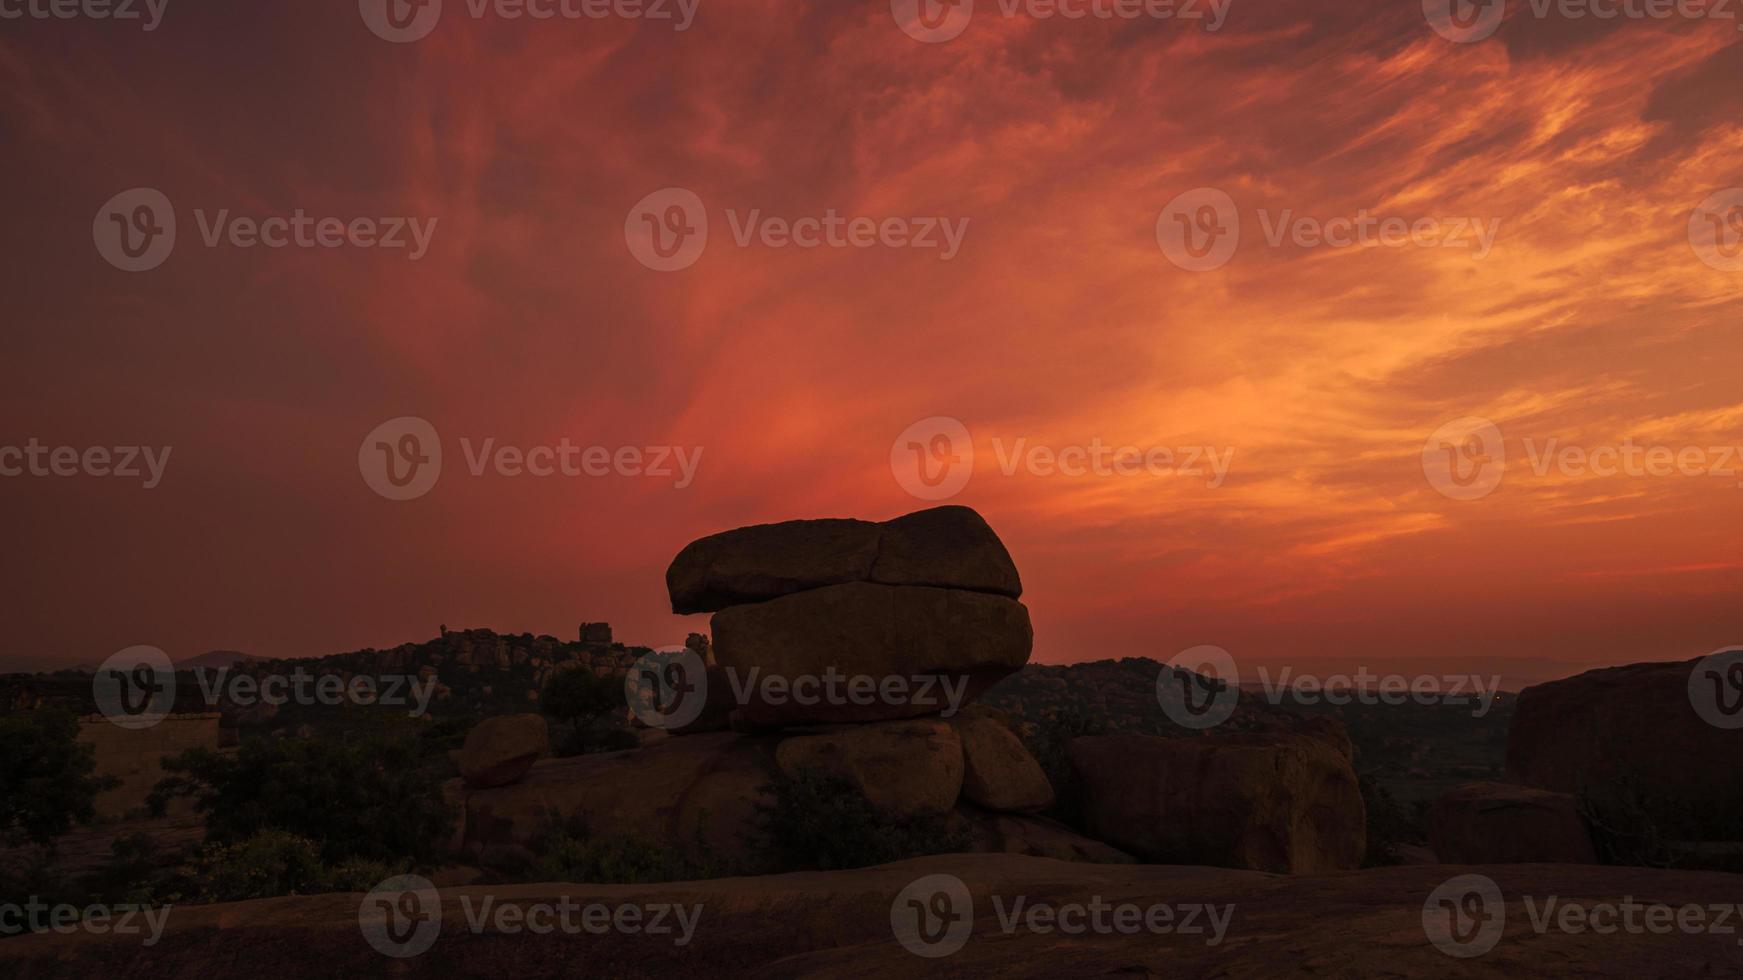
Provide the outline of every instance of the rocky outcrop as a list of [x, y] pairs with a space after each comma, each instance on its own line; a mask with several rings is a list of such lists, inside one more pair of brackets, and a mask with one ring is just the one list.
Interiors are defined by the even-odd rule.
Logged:
[[884, 814], [897, 819], [948, 812], [955, 804], [963, 784], [963, 747], [952, 726], [936, 719], [915, 720], [842, 727], [822, 733], [787, 737], [778, 746], [775, 757], [783, 773], [794, 778], [809, 770], [839, 779], [851, 785]]
[[961, 740], [964, 762], [963, 799], [991, 810], [1010, 812], [1040, 811], [1054, 805], [1054, 791], [1040, 765], [1008, 727], [991, 712], [976, 706], [970, 707], [950, 720]]
[[520, 714], [487, 718], [476, 725], [469, 733], [456, 758], [461, 775], [468, 785], [477, 788], [502, 786], [517, 781], [540, 759], [550, 755], [548, 723], [541, 715]]
[[1579, 811], [1577, 800], [1571, 795], [1501, 783], [1485, 782], [1461, 785], [1435, 801], [1428, 812], [1427, 825], [1430, 846], [1443, 864], [1535, 863], [1597, 863], [1597, 857], [1589, 829]]
[[1136, 863], [1132, 856], [1109, 845], [1083, 836], [1060, 822], [1041, 816], [991, 812], [964, 803], [957, 808], [951, 829], [967, 833], [973, 851], [1017, 854], [1068, 861], [1095, 863]]
[[1365, 811], [1355, 772], [1334, 741], [1317, 734], [1220, 734], [1180, 739], [1129, 735], [1083, 737], [1071, 741], [1068, 754], [1080, 783], [1086, 830], [1096, 837], [1152, 862], [1201, 864], [1300, 874], [1316, 874], [1359, 867], [1366, 846]]
[[1743, 757], [1743, 728], [1720, 728], [1696, 711], [1693, 696], [1715, 696], [1694, 673], [1703, 660], [1674, 663], [1646, 663], [1588, 671], [1574, 677], [1530, 687], [1521, 692], [1509, 733], [1506, 769], [1509, 779], [1529, 786], [1590, 797], [1600, 805], [1640, 809], [1662, 835], [1691, 840], [1734, 837], [1743, 808], [1743, 779], [1735, 778], [1737, 760]]
[[[1507, 924], [1495, 947], [1482, 956], [1458, 959], [1435, 947], [1424, 934], [1424, 903], [1449, 874], [1439, 866], [1380, 868], [1310, 880], [1200, 867], [1077, 864], [1006, 854], [927, 857], [859, 870], [642, 885], [566, 883], [441, 888], [429, 916], [440, 924], [433, 946], [421, 955], [392, 960], [368, 946], [359, 932], [360, 894], [299, 896], [203, 907], [177, 905], [158, 944], [142, 950], [139, 934], [47, 933], [0, 942], [5, 974], [27, 980], [124, 976], [137, 980], [240, 976], [255, 980], [392, 975], [402, 977], [506, 976], [533, 980], [574, 976], [853, 977], [904, 980], [927, 972], [968, 977], [1174, 977], [1270, 980], [1279, 976], [1516, 978], [1521, 977], [1719, 977], [1743, 974], [1743, 951], [1733, 934], [1689, 929], [1592, 931], [1532, 928], [1527, 899], [1573, 895], [1584, 908], [1646, 902], [1675, 909], [1736, 903], [1736, 877], [1728, 874], [1591, 866], [1486, 866], [1458, 869], [1492, 878], [1503, 904], [1492, 912]], [[923, 960], [902, 947], [893, 934], [892, 906], [909, 885], [934, 874], [958, 879], [967, 898], [961, 947], [942, 959]], [[525, 928], [524, 908], [564, 905], [666, 909], [700, 909], [686, 943], [636, 927], [577, 934]], [[1004, 929], [1000, 921], [1018, 897], [1031, 908], [1196, 906], [1190, 932], [1181, 913], [1163, 935], [1146, 929]], [[514, 905], [515, 934], [499, 932], [494, 914], [474, 931], [467, 913]], [[1205, 906], [1230, 915], [1220, 939], [1211, 931]]]
[[593, 836], [630, 836], [686, 848], [703, 841], [719, 855], [739, 854], [752, 827], [762, 787], [776, 779], [772, 740], [723, 733], [661, 739], [637, 749], [545, 760], [533, 766], [519, 783], [471, 792], [466, 799], [464, 851], [475, 856], [502, 847], [532, 849], [549, 830], [578, 819]]
[[[821, 588], [765, 602], [731, 607], [713, 616], [714, 653], [719, 664], [733, 671], [745, 694], [737, 714], [747, 727], [896, 719], [941, 713], [966, 702], [1028, 661], [1034, 639], [1026, 607], [1014, 600], [982, 593], [929, 587], [853, 583]], [[821, 696], [803, 704], [804, 684], [839, 676], [841, 693], [854, 694], [848, 684], [862, 684], [859, 696]], [[901, 693], [890, 697], [884, 690], [889, 683], [899, 684]]]
[[683, 548], [667, 571], [667, 582], [674, 613], [716, 612], [736, 604], [760, 602], [803, 591], [854, 582], [930, 586], [988, 593], [1016, 599], [1021, 595], [1020, 579], [1007, 551], [986, 522], [972, 508], [949, 506], [923, 511], [880, 524], [850, 519], [802, 520], [740, 528], [700, 539]]

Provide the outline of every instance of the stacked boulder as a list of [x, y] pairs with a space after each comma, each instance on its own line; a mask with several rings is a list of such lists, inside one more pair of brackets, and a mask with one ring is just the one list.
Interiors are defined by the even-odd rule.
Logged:
[[[731, 724], [742, 730], [762, 730], [814, 723], [872, 722], [939, 714], [949, 691], [960, 691], [963, 704], [1028, 662], [1033, 635], [1016, 568], [1002, 543], [982, 518], [970, 508], [951, 506], [924, 511], [879, 524], [856, 520], [806, 520], [742, 528], [700, 539], [683, 549], [666, 572], [674, 613], [711, 612], [714, 662], [734, 675], [749, 695], [733, 706]], [[831, 677], [895, 684], [899, 693], [807, 704], [792, 696], [792, 685]]]
[[987, 714], [960, 711], [981, 692], [1028, 662], [1033, 635], [1016, 567], [995, 533], [974, 510], [951, 505], [879, 523], [854, 520], [806, 520], [742, 528], [700, 539], [683, 549], [666, 572], [674, 612], [712, 612], [713, 665], [706, 684], [708, 715], [744, 732], [780, 732], [773, 758], [789, 777], [810, 769], [853, 783], [879, 809], [895, 817], [949, 813], [960, 799], [997, 811], [1035, 811], [1051, 805], [1054, 796], [1039, 766], [1012, 733]]
[[[702, 841], [715, 855], [742, 856], [771, 783], [816, 772], [848, 783], [890, 820], [939, 816], [976, 849], [1105, 862], [1131, 861], [1129, 856], [1036, 814], [1054, 804], [1054, 790], [1042, 768], [997, 712], [971, 703], [981, 692], [1027, 663], [1033, 635], [1016, 568], [992, 528], [971, 508], [942, 507], [883, 522], [812, 520], [742, 528], [698, 540], [680, 551], [666, 575], [674, 611], [712, 613], [712, 640], [693, 635], [687, 687], [705, 704], [629, 751], [537, 761], [508, 784], [455, 786], [465, 799], [459, 849], [481, 856], [494, 852], [523, 853], [554, 823], [580, 817], [595, 834], [633, 833], [688, 848]], [[520, 756], [504, 747], [503, 770], [519, 766]]]

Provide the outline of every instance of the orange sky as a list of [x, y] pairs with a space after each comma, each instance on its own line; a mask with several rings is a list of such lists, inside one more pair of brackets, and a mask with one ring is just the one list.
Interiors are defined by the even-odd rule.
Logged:
[[[670, 644], [707, 621], [666, 612], [663, 568], [691, 538], [730, 526], [799, 517], [888, 517], [923, 507], [891, 474], [891, 443], [915, 421], [946, 415], [972, 433], [976, 466], [960, 495], [999, 530], [1020, 566], [1043, 661], [1173, 653], [1208, 643], [1254, 658], [1546, 657], [1584, 663], [1701, 656], [1743, 634], [1743, 453], [1726, 477], [1534, 470], [1541, 446], [1743, 447], [1739, 273], [1708, 265], [1690, 242], [1690, 216], [1711, 194], [1743, 184], [1743, 39], [1736, 22], [1538, 21], [1521, 2], [1490, 40], [1459, 45], [1433, 32], [1417, 3], [1234, 2], [1219, 32], [1180, 21], [1007, 18], [985, 0], [960, 38], [923, 44], [901, 31], [887, 3], [702, 0], [689, 31], [635, 21], [471, 19], [457, 0], [425, 39], [393, 45], [370, 33], [353, 2], [171, 3], [155, 31], [113, 22], [0, 21], [5, 326], [0, 446], [173, 446], [160, 486], [117, 478], [0, 477], [7, 527], [0, 668], [89, 662], [141, 642], [182, 657], [221, 647], [269, 655], [316, 654], [431, 637], [439, 624], [572, 635], [578, 621], [609, 619], [628, 642]], [[205, 247], [198, 220], [230, 215], [411, 216], [438, 222], [423, 257], [377, 249]], [[693, 484], [651, 477], [469, 476], [461, 438], [515, 445], [702, 447]], [[760, 215], [967, 218], [958, 255], [920, 248], [739, 247], [731, 222]], [[1271, 246], [1265, 231], [1282, 214], [1327, 219], [1373, 215], [1499, 223], [1492, 249]], [[1225, 481], [1173, 475], [1004, 475], [998, 452], [1024, 446], [1211, 447], [1234, 455]], [[399, 415], [425, 418], [443, 439], [443, 477], [425, 497], [398, 503], [374, 493], [358, 471], [364, 435]], [[151, 272], [120, 272], [93, 245], [93, 217], [114, 194], [139, 186], [160, 189], [177, 211], [176, 250]], [[1218, 188], [1239, 206], [1241, 247], [1220, 269], [1187, 272], [1158, 247], [1158, 215], [1195, 188]], [[709, 212], [708, 248], [683, 271], [649, 270], [625, 243], [636, 202], [669, 186], [693, 190]], [[1443, 496], [1424, 472], [1424, 444], [1445, 422], [1491, 419], [1505, 438], [1505, 479], [1478, 500]]]

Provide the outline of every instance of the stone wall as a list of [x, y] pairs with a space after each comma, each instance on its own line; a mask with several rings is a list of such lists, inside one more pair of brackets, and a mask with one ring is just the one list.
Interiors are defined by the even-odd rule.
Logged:
[[95, 802], [99, 817], [119, 817], [144, 806], [150, 790], [166, 775], [160, 764], [164, 758], [197, 747], [216, 749], [220, 746], [220, 715], [216, 712], [170, 715], [154, 726], [141, 729], [123, 729], [98, 714], [81, 718], [79, 740], [95, 747], [96, 775], [119, 777], [120, 785], [99, 795]]

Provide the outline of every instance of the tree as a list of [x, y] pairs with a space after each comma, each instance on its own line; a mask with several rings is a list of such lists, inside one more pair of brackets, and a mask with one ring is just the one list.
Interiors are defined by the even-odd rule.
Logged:
[[76, 823], [88, 823], [93, 819], [96, 794], [117, 784], [113, 777], [95, 777], [94, 747], [78, 742], [78, 718], [66, 711], [43, 709], [18, 717], [0, 718], [0, 833], [10, 844], [33, 843], [47, 847]]
[[446, 767], [435, 747], [419, 737], [397, 734], [345, 739], [251, 739], [233, 756], [198, 748], [163, 761], [165, 770], [174, 774], [152, 790], [152, 807], [159, 813], [173, 796], [191, 796], [207, 819], [207, 842], [237, 845], [264, 831], [282, 831], [314, 842], [329, 865], [355, 859], [382, 861], [423, 860], [435, 858], [452, 824], [440, 790]]
[[551, 719], [568, 726], [567, 734], [558, 740], [557, 753], [565, 756], [633, 747], [637, 743], [634, 735], [613, 724], [612, 714], [627, 707], [621, 679], [600, 677], [584, 666], [574, 666], [558, 670], [547, 683], [540, 699], [543, 713]]

